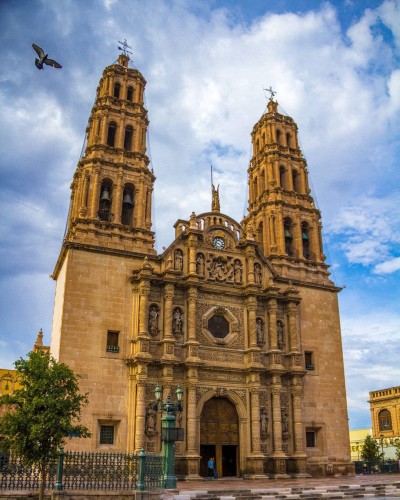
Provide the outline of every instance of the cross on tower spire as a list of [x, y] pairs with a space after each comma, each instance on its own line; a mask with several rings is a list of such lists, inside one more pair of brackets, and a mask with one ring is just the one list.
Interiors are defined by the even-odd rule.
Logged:
[[133, 47], [129, 46], [126, 39], [125, 38], [123, 42], [119, 41], [118, 42], [123, 46], [118, 46], [118, 50], [121, 50], [123, 54], [124, 55], [129, 57], [128, 54], [131, 54], [132, 56], [132, 52], [128, 50], [132, 48]]
[[272, 89], [272, 86], [268, 87], [270, 88], [263, 89], [264, 91], [269, 93], [270, 94], [269, 99], [269, 101], [272, 101], [274, 97], [274, 96], [278, 93]]

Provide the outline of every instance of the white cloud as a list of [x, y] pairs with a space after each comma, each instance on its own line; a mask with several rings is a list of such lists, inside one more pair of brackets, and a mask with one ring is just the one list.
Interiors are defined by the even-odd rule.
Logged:
[[397, 271], [400, 270], [400, 257], [395, 257], [397, 258], [394, 258], [376, 265], [373, 272], [377, 274], [389, 274]]
[[397, 251], [397, 247], [400, 240], [400, 236], [397, 230], [400, 220], [399, 194], [397, 192], [380, 198], [364, 195], [353, 201], [351, 205], [346, 206], [339, 210], [335, 218], [325, 227], [329, 233], [340, 235], [342, 239], [340, 245], [350, 263], [367, 266], [372, 265], [376, 266], [374, 272], [378, 274], [382, 271], [387, 273], [391, 265], [384, 266], [376, 265], [385, 261], [393, 262], [390, 258], [391, 253]]

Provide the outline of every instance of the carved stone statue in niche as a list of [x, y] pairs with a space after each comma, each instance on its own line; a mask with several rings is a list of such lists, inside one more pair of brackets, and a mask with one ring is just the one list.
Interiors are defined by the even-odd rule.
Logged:
[[147, 408], [146, 412], [145, 431], [146, 435], [151, 436], [155, 435], [156, 433], [156, 412], [153, 410], [151, 405]]
[[261, 318], [257, 318], [256, 323], [256, 333], [257, 345], [261, 347], [264, 343], [264, 323], [262, 319]]
[[262, 408], [260, 414], [260, 428], [261, 438], [265, 439], [267, 437], [268, 433], [268, 415], [267, 410], [266, 408]]
[[183, 323], [183, 315], [180, 309], [176, 308], [173, 313], [173, 322], [172, 327], [174, 335], [178, 337], [182, 335]]
[[288, 410], [285, 408], [284, 407], [281, 411], [282, 432], [282, 435], [284, 439], [287, 439], [289, 436], [289, 427]]
[[262, 272], [260, 264], [256, 263], [254, 265], [254, 275], [255, 283], [258, 284], [262, 284]]
[[241, 284], [243, 280], [243, 277], [242, 262], [238, 259], [234, 261], [234, 280], [235, 284]]
[[177, 270], [182, 271], [183, 269], [183, 255], [182, 251], [178, 249], [179, 250], [175, 250], [174, 257], [174, 268]]
[[149, 319], [148, 323], [149, 333], [154, 336], [158, 334], [158, 323], [159, 313], [158, 308], [156, 305], [152, 305], [149, 310]]
[[205, 268], [205, 259], [203, 254], [201, 253], [197, 255], [196, 262], [196, 273], [202, 276], [204, 276]]
[[277, 321], [277, 344], [279, 349], [283, 349], [285, 345], [284, 332], [284, 326], [282, 322], [283, 321]]

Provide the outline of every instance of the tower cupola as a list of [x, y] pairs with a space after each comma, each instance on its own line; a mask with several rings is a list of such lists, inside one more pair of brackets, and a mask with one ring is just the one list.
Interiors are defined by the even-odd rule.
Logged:
[[86, 132], [86, 145], [82, 156], [78, 163], [71, 186], [72, 192], [67, 234], [65, 240], [66, 244], [88, 244], [92, 246], [138, 253], [155, 254], [151, 215], [152, 194], [155, 177], [149, 167], [150, 161], [146, 153], [146, 136], [149, 122], [144, 102], [145, 79], [138, 70], [129, 67], [129, 55], [125, 52], [118, 57], [118, 62], [105, 68], [97, 89], [96, 99], [90, 115]]
[[277, 270], [294, 278], [309, 271], [321, 281], [327, 281], [328, 273], [322, 246], [320, 212], [315, 206], [309, 187], [307, 165], [298, 143], [298, 128], [292, 117], [279, 113], [277, 102], [271, 97], [267, 105], [267, 110], [253, 128], [252, 137], [253, 155], [248, 169], [249, 199], [248, 213], [243, 222], [247, 232], [253, 233], [264, 256], [272, 262]]

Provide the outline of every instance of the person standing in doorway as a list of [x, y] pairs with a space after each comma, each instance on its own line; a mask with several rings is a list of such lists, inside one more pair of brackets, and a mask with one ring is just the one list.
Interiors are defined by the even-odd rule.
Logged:
[[215, 479], [215, 460], [212, 456], [207, 463], [208, 471], [208, 477]]

